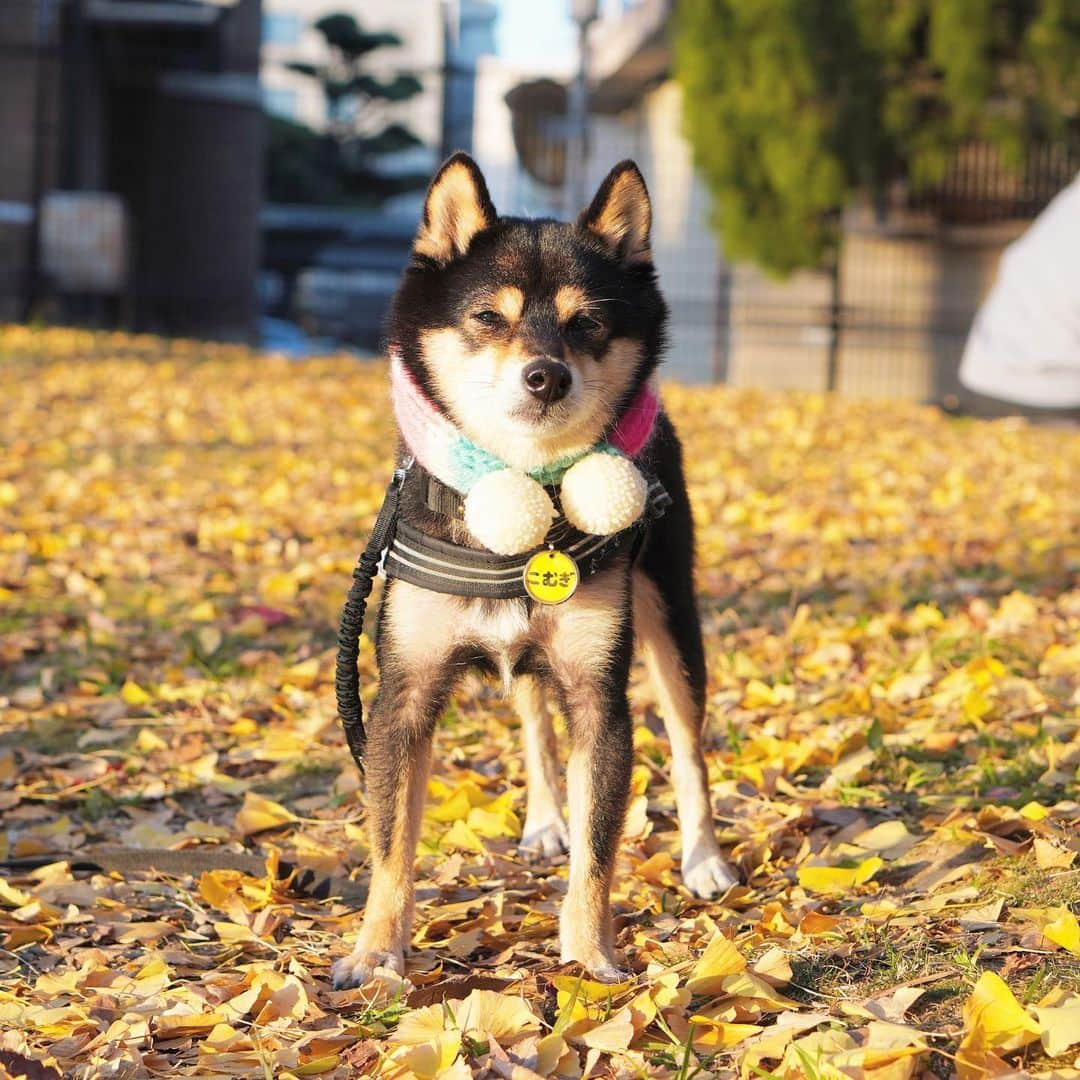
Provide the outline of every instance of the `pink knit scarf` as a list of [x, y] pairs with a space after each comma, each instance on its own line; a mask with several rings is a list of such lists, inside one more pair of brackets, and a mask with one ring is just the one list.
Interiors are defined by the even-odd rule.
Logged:
[[[395, 416], [404, 442], [420, 464], [444, 483], [464, 494], [484, 475], [507, 467], [505, 463], [467, 438], [428, 398], [397, 355], [391, 355], [391, 390]], [[660, 407], [660, 401], [654, 378], [650, 378], [639, 390], [617, 421], [608, 438], [584, 452], [618, 453], [632, 459], [640, 453], [652, 435]], [[529, 474], [543, 484], [558, 484], [567, 470], [585, 454], [579, 454], [549, 464]]]

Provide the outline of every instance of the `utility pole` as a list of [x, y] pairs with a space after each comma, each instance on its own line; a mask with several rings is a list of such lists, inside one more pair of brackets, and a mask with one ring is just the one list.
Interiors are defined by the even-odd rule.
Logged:
[[567, 214], [572, 219], [585, 207], [588, 151], [588, 119], [589, 115], [588, 84], [589, 62], [588, 29], [598, 16], [598, 0], [570, 0], [571, 15], [578, 28], [578, 69], [568, 96], [566, 173]]

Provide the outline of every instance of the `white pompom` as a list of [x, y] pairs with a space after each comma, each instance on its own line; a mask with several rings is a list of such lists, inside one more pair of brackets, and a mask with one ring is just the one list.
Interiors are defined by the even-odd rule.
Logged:
[[561, 501], [564, 514], [574, 527], [588, 534], [606, 536], [623, 530], [638, 520], [645, 508], [648, 486], [643, 476], [632, 462], [624, 456], [595, 452], [585, 456], [568, 470], [561, 485]]
[[492, 552], [505, 555], [517, 554], [542, 544], [556, 514], [551, 499], [539, 483], [524, 473], [503, 469], [484, 475], [470, 490], [465, 500], [465, 524], [476, 539]]

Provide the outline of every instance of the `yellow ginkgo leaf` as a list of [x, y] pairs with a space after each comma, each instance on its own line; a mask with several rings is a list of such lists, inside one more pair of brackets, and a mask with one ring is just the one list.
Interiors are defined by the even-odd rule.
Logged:
[[1062, 1055], [1073, 1046], [1080, 1043], [1080, 996], [1074, 994], [1065, 1004], [1051, 1007], [1037, 1007], [1035, 1011], [1040, 1029], [1040, 1035], [1043, 1048], [1048, 1056], [1052, 1058]]
[[577, 1025], [579, 1021], [599, 1019], [608, 1014], [614, 1001], [618, 1000], [633, 985], [628, 982], [617, 984], [602, 983], [579, 976], [564, 975], [553, 977], [552, 982], [557, 991], [557, 1018], [554, 1030], [559, 1033]]
[[746, 970], [727, 977], [723, 980], [720, 992], [727, 997], [751, 1000], [756, 1010], [770, 1012], [776, 1012], [798, 1008], [798, 1003], [780, 993], [763, 979]]
[[229, 945], [260, 944], [260, 939], [246, 926], [232, 922], [216, 922], [212, 925], [222, 943]]
[[212, 1012], [203, 1014], [187, 1013], [167, 1014], [157, 1017], [157, 1034], [160, 1039], [170, 1039], [207, 1033], [221, 1023], [225, 1022], [227, 1018], [220, 1013]]
[[486, 838], [517, 837], [521, 835], [521, 824], [514, 812], [506, 805], [497, 806], [495, 802], [488, 807], [475, 807], [470, 810], [466, 823], [478, 836]]
[[850, 866], [811, 866], [801, 867], [798, 871], [798, 881], [803, 888], [813, 892], [826, 893], [842, 892], [869, 881], [885, 863], [880, 857], [874, 856]]
[[298, 820], [294, 814], [279, 803], [250, 791], [245, 793], [243, 805], [235, 816], [235, 826], [242, 835], [246, 836], [294, 822]]
[[535, 1071], [542, 1076], [547, 1076], [556, 1071], [562, 1059], [568, 1054], [572, 1054], [574, 1065], [578, 1064], [577, 1054], [571, 1051], [564, 1039], [558, 1034], [549, 1034], [538, 1041], [536, 1047], [536, 1062]]
[[148, 728], [142, 728], [139, 732], [136, 741], [136, 745], [140, 753], [147, 754], [167, 749], [168, 745], [162, 738]]
[[764, 1030], [760, 1025], [722, 1022], [696, 1013], [689, 1018], [690, 1022], [694, 1027], [692, 1039], [694, 1048], [701, 1050], [717, 1050], [731, 1047]]
[[691, 970], [686, 986], [693, 994], [702, 996], [721, 992], [724, 979], [745, 969], [747, 965], [746, 960], [732, 941], [721, 934], [717, 934], [710, 942], [705, 951]]
[[285, 676], [288, 682], [297, 687], [307, 689], [314, 685], [319, 675], [320, 666], [318, 657], [311, 657], [301, 662], [293, 665], [286, 669]]
[[1076, 956], [1080, 957], [1080, 925], [1075, 915], [1064, 907], [1049, 910], [1054, 914], [1053, 918], [1042, 926], [1043, 936]]
[[464, 820], [457, 820], [444, 835], [441, 842], [443, 847], [450, 850], [464, 850], [479, 853], [483, 853], [485, 849], [483, 843], [471, 827]]
[[267, 600], [274, 603], [284, 603], [292, 600], [297, 596], [299, 589], [296, 579], [290, 574], [286, 572], [279, 572], [268, 576], [262, 583], [261, 589], [263, 597]]
[[522, 997], [483, 989], [474, 989], [454, 1011], [456, 1026], [464, 1032], [479, 1031], [494, 1038], [502, 1045], [508, 1045], [518, 1037], [540, 1029], [540, 1021]]
[[1080, 956], [1080, 924], [1070, 910], [1062, 906], [1049, 908], [1013, 909], [1011, 913], [1014, 918], [1028, 919], [1035, 925], [1044, 938], [1076, 956]]
[[987, 971], [981, 975], [963, 1009], [964, 1033], [958, 1053], [958, 1062], [967, 1062], [967, 1068], [977, 1068], [978, 1054], [984, 1051], [1006, 1051], [1018, 1049], [1039, 1038], [1041, 1033], [1040, 1026], [1019, 1003], [1006, 983], [995, 973]]
[[128, 679], [121, 688], [120, 695], [123, 701], [127, 704], [133, 706], [145, 705], [149, 703], [153, 700], [152, 696], [135, 681]]
[[590, 1048], [607, 1052], [619, 1052], [628, 1049], [636, 1034], [632, 1013], [628, 1007], [623, 1007], [607, 1020], [581, 1035], [581, 1041]]
[[443, 1007], [443, 1003], [410, 1010], [403, 1016], [395, 1029], [388, 1037], [391, 1042], [406, 1045], [417, 1045], [433, 1041], [450, 1025], [449, 1013]]
[[340, 1054], [330, 1054], [316, 1058], [294, 1067], [291, 1071], [298, 1076], [307, 1076], [320, 1075], [336, 1068], [342, 1059]]
[[0, 877], [0, 905], [15, 908], [20, 908], [29, 903], [32, 899], [30, 894], [9, 884], [9, 883]]
[[461, 1049], [461, 1032], [456, 1029], [441, 1031], [431, 1040], [401, 1047], [391, 1055], [388, 1064], [398, 1067], [399, 1071], [384, 1067], [382, 1074], [402, 1077], [415, 1076], [426, 1080], [430, 1078], [447, 1076]]

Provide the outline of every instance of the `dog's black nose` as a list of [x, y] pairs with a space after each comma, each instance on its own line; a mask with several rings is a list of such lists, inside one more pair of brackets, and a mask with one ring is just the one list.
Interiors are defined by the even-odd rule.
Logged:
[[523, 369], [523, 380], [529, 392], [540, 401], [550, 404], [560, 400], [568, 394], [572, 384], [572, 374], [570, 369], [565, 363], [546, 359], [540, 359], [530, 363]]

